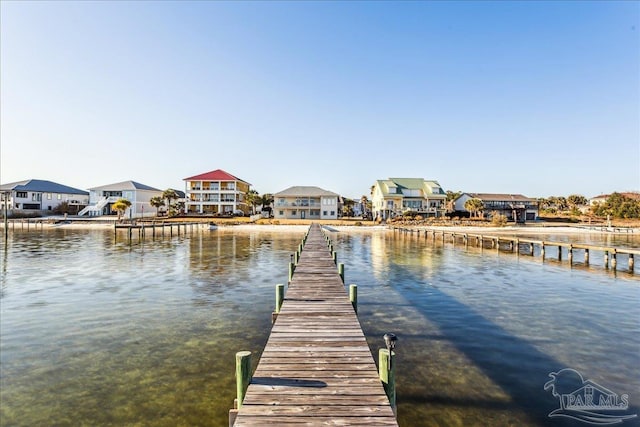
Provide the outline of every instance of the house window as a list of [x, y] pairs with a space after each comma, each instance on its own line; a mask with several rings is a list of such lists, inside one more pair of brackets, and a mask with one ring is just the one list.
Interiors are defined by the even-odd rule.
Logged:
[[27, 192], [16, 192], [16, 198], [27, 198]]
[[327, 216], [327, 211], [323, 211], [323, 216]]
[[47, 193], [47, 198], [48, 200], [52, 200], [52, 193]]
[[292, 213], [290, 213], [294, 216], [297, 215], [297, 211], [296, 210], [292, 210]]
[[57, 199], [60, 200], [62, 199], [62, 195], [61, 194], [57, 194]]
[[279, 212], [279, 216], [283, 216], [284, 215], [284, 211], [280, 210]]
[[333, 216], [335, 216], [335, 211], [331, 211], [330, 215]]
[[32, 201], [41, 201], [41, 193], [32, 193]]

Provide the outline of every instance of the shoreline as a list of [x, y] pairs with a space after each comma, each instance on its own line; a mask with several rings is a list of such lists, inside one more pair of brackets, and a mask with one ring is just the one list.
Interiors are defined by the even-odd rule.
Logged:
[[[388, 225], [384, 224], [368, 225], [346, 225], [320, 224], [330, 231], [334, 230], [340, 232], [374, 232], [393, 231], [393, 227], [420, 230], [433, 230], [437, 232], [466, 233], [484, 235], [494, 234], [509, 235], [523, 234], [534, 235], [570, 235], [580, 234], [599, 235], [623, 235], [640, 236], [640, 227], [628, 227], [629, 232], [611, 231], [597, 227], [593, 227], [574, 225], [553, 225], [549, 226], [541, 225], [522, 225], [499, 227], [456, 225]], [[61, 218], [58, 223], [45, 221], [30, 221], [28, 227], [32, 229], [55, 229], [59, 228], [74, 229], [87, 229], [91, 230], [104, 229], [113, 229], [116, 221], [79, 219], [70, 218], [65, 221]], [[234, 231], [282, 231], [301, 232], [309, 228], [309, 224], [273, 224], [237, 223], [230, 224], [218, 223], [218, 230], [223, 232]], [[25, 229], [27, 222], [17, 221], [9, 224], [9, 230], [20, 230]], [[179, 221], [167, 221], [166, 224]], [[0, 224], [0, 228], [4, 228], [4, 224]]]

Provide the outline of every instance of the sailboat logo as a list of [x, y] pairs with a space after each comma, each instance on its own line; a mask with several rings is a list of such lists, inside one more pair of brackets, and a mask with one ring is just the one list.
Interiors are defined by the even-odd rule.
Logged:
[[566, 417], [597, 425], [608, 425], [621, 423], [626, 420], [637, 417], [637, 414], [626, 414], [621, 412], [628, 411], [630, 397], [626, 394], [619, 395], [608, 389], [590, 380], [585, 381], [580, 373], [574, 369], [566, 368], [549, 374], [551, 380], [544, 384], [544, 390], [551, 390], [552, 395], [559, 399], [560, 407], [549, 413], [548, 417]]

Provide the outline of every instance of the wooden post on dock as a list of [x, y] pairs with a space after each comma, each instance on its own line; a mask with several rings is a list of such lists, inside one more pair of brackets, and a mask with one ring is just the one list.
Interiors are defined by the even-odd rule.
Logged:
[[272, 314], [272, 323], [276, 323], [275, 322], [282, 306], [284, 299], [284, 285], [282, 284], [277, 284], [276, 287], [276, 299], [275, 310]]
[[573, 258], [573, 245], [570, 244], [567, 251], [568, 259], [568, 261], [571, 265], [572, 264]]
[[541, 242], [541, 256], [544, 261], [545, 255], [545, 243], [543, 242]]
[[349, 295], [350, 301], [357, 315], [358, 310], [357, 307], [357, 285], [355, 284], [350, 284], [349, 289]]
[[589, 250], [590, 249], [586, 248], [584, 250], [584, 262], [585, 264], [589, 264]]
[[558, 244], [558, 261], [561, 261], [562, 259], [562, 246]]
[[633, 272], [634, 268], [634, 254], [632, 253], [631, 252], [628, 256], [628, 266], [629, 270]]
[[292, 280], [293, 276], [295, 267], [293, 262], [290, 262], [289, 265], [289, 279], [288, 277], [289, 284]]
[[242, 408], [243, 401], [247, 387], [251, 379], [251, 351], [241, 351], [236, 353], [236, 374], [237, 396], [237, 409]]
[[338, 265], [337, 264], [337, 253], [336, 251], [332, 251], [332, 257], [334, 264]]
[[617, 264], [617, 253], [616, 249], [613, 249], [611, 255], [611, 266], [615, 271]]
[[395, 352], [381, 348], [379, 351], [379, 376], [393, 411], [396, 416], [396, 401], [395, 378], [395, 367], [393, 361], [395, 358]]
[[604, 267], [607, 268], [609, 267], [609, 253], [606, 249], [604, 252]]
[[344, 263], [339, 263], [338, 266], [338, 272], [341, 278], [343, 283], [344, 283]]

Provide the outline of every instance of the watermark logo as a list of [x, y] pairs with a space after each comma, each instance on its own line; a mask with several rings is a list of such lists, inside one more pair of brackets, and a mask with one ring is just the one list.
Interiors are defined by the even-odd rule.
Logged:
[[544, 390], [551, 390], [552, 395], [559, 399], [560, 407], [549, 413], [548, 417], [565, 417], [597, 425], [608, 425], [621, 423], [626, 420], [637, 417], [637, 414], [622, 413], [629, 410], [629, 396], [625, 394], [619, 395], [608, 389], [590, 380], [585, 381], [580, 373], [573, 369], [567, 368], [549, 374], [551, 380], [544, 384]]

